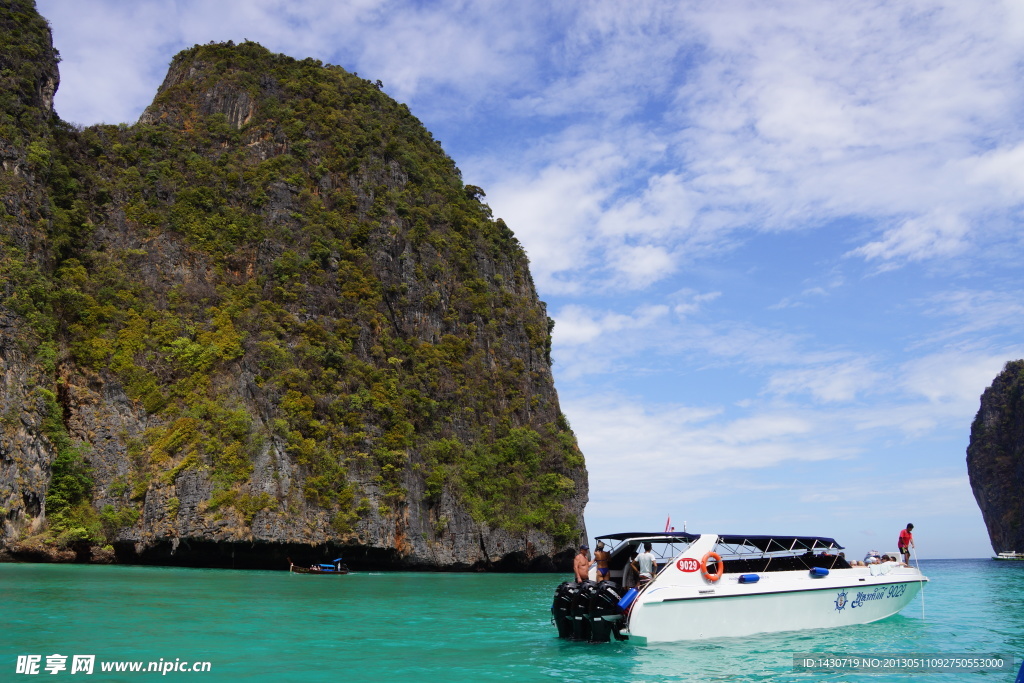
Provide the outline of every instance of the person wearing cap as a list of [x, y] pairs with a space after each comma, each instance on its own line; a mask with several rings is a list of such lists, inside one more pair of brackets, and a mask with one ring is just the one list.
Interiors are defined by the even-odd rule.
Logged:
[[909, 548], [914, 546], [912, 531], [914, 529], [914, 525], [910, 522], [900, 533], [898, 539], [898, 549], [903, 555], [903, 563], [909, 566], [910, 562], [910, 552]]
[[596, 547], [594, 555], [594, 559], [596, 563], [596, 578], [597, 582], [607, 581], [610, 577], [610, 571], [608, 565], [610, 554], [604, 550], [605, 547], [603, 541], [598, 541]]
[[588, 580], [590, 560], [589, 551], [589, 546], [583, 543], [580, 547], [574, 561], [574, 569], [576, 582], [579, 583]]

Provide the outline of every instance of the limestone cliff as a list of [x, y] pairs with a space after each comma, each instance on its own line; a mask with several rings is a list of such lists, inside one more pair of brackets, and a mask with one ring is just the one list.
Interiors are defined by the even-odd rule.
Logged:
[[1004, 369], [982, 395], [980, 408], [972, 425], [970, 443], [967, 450], [967, 468], [972, 488], [987, 527], [992, 545], [996, 552], [1011, 551], [1024, 552], [1024, 359], [1007, 363]]
[[189, 565], [280, 567], [342, 553], [356, 567], [549, 569], [566, 566], [583, 529], [587, 482], [583, 459], [558, 404], [550, 370], [550, 320], [536, 295], [525, 254], [509, 228], [482, 203], [483, 189], [463, 184], [458, 169], [419, 121], [374, 84], [335, 66], [272, 54], [255, 43], [199, 45], [176, 56], [152, 104], [135, 125], [75, 128], [60, 121], [50, 109], [58, 78], [48, 27], [29, 0], [0, 1], [4, 86], [0, 126], [0, 506], [5, 554], [18, 558], [99, 558]]

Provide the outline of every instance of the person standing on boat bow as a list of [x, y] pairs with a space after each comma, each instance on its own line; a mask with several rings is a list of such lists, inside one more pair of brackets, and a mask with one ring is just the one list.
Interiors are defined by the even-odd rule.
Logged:
[[912, 532], [914, 526], [911, 522], [905, 529], [900, 532], [898, 540], [898, 549], [903, 555], [903, 563], [910, 566], [910, 547], [915, 547], [914, 544]]
[[589, 547], [585, 544], [580, 546], [578, 553], [574, 560], [574, 565], [575, 579], [578, 584], [589, 579], [589, 567], [590, 563], [589, 552]]

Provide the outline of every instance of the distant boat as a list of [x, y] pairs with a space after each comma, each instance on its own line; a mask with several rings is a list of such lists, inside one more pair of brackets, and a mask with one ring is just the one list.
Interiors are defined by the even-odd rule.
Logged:
[[330, 564], [318, 564], [307, 567], [302, 567], [295, 565], [288, 557], [290, 565], [289, 572], [294, 573], [316, 575], [344, 575], [350, 573], [349, 568], [343, 562], [342, 558], [337, 558]]
[[997, 554], [999, 555], [993, 557], [994, 560], [1009, 560], [1024, 561], [1024, 553], [1018, 552], [1001, 552]]

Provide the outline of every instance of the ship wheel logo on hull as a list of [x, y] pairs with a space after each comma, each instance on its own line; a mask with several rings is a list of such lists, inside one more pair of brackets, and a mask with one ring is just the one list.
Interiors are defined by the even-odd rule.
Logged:
[[835, 601], [835, 605], [836, 611], [842, 611], [846, 607], [847, 601], [847, 593], [845, 590], [839, 592]]

